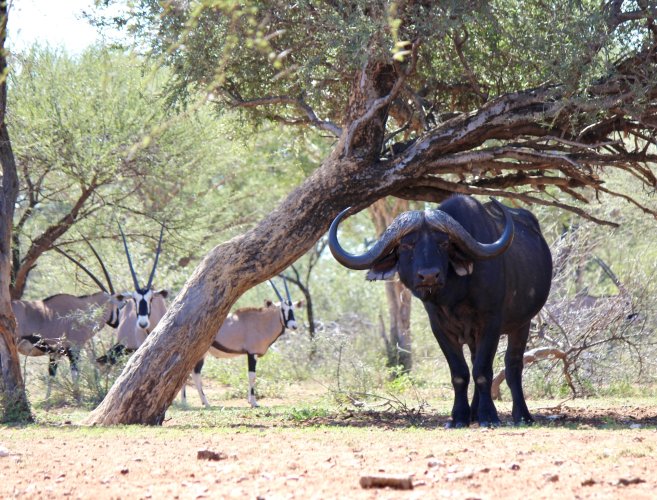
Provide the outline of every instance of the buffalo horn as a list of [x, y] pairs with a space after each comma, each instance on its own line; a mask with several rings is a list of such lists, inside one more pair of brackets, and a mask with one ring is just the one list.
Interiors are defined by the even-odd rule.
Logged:
[[428, 224], [434, 229], [439, 230], [447, 234], [452, 242], [471, 257], [481, 260], [495, 257], [506, 251], [513, 241], [514, 233], [514, 224], [509, 211], [505, 206], [496, 200], [491, 198], [494, 204], [501, 210], [505, 217], [505, 228], [498, 240], [492, 243], [482, 243], [474, 239], [470, 233], [458, 222], [448, 214], [440, 210], [432, 210], [426, 212], [426, 219]]
[[423, 212], [419, 211], [413, 211], [405, 212], [396, 217], [377, 242], [372, 247], [369, 251], [361, 255], [354, 255], [344, 250], [340, 245], [337, 238], [337, 229], [339, 224], [349, 211], [351, 206], [341, 212], [332, 223], [329, 230], [329, 247], [334, 257], [339, 263], [348, 268], [356, 270], [360, 270], [369, 269], [379, 258], [388, 254], [398, 243], [402, 237], [420, 227], [423, 221]]

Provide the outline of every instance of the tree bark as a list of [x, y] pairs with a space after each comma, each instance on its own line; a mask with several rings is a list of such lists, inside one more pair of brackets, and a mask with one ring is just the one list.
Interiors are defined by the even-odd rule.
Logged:
[[[402, 366], [402, 373], [408, 373], [412, 368], [412, 343], [410, 323], [411, 307], [411, 293], [399, 280], [385, 282], [386, 296], [389, 314], [389, 328], [386, 341], [387, 363], [389, 367]], [[382, 198], [369, 207], [378, 235], [382, 234], [392, 222], [396, 216], [410, 208], [407, 200], [397, 199], [391, 204], [386, 200]]]
[[7, 67], [5, 44], [7, 20], [7, 3], [0, 0], [0, 74], [2, 78], [0, 85], [0, 161], [2, 167], [2, 197], [0, 201], [0, 365], [2, 376], [0, 389], [2, 398], [0, 421], [24, 422], [33, 421], [22, 377], [15, 340], [15, 319], [11, 305], [10, 288], [12, 257], [11, 248], [14, 208], [18, 192], [18, 180], [15, 163], [5, 119], [7, 89], [5, 76]]

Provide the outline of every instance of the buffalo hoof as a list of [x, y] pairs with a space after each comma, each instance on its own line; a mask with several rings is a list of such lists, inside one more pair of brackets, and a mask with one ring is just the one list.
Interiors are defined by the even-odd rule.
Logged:
[[450, 421], [445, 424], [445, 429], [455, 429], [466, 428], [470, 425], [469, 424], [468, 422], [462, 422], [450, 420]]
[[513, 426], [519, 427], [530, 426], [534, 425], [535, 421], [532, 419], [521, 419], [523, 420], [515, 421], [514, 422]]
[[501, 426], [501, 422], [499, 420], [495, 421], [480, 421], [479, 423], [479, 427], [482, 428], [496, 428]]

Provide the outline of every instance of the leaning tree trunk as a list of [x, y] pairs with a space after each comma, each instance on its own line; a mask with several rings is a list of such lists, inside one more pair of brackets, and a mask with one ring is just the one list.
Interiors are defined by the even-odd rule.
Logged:
[[[398, 281], [387, 281], [385, 285], [389, 316], [389, 328], [385, 339], [387, 355], [387, 365], [391, 367], [401, 366], [403, 373], [411, 372], [412, 366], [412, 344], [410, 324], [411, 306], [411, 292]], [[388, 200], [382, 199], [370, 206], [370, 212], [378, 234], [382, 234], [398, 214], [409, 209], [409, 204], [408, 200], [396, 199], [391, 205]]]
[[[309, 250], [327, 229], [334, 217], [346, 206], [353, 205], [362, 208], [384, 195], [393, 183], [393, 179], [374, 190], [370, 179], [380, 177], [376, 160], [381, 149], [387, 114], [386, 105], [372, 111], [371, 103], [388, 95], [394, 82], [392, 66], [372, 64], [356, 77], [349, 111], [352, 128], [346, 128], [334, 150], [318, 170], [288, 196], [286, 200], [255, 228], [213, 249], [197, 267], [155, 330], [130, 360], [102, 403], [86, 420], [92, 424], [123, 424], [130, 423], [161, 424], [166, 410], [196, 363], [207, 351], [213, 338], [233, 304], [245, 291], [282, 271]], [[355, 122], [369, 110], [368, 120]]]
[[0, 0], [0, 73], [2, 80], [0, 84], [0, 163], [2, 167], [2, 197], [0, 201], [0, 367], [2, 377], [0, 381], [0, 394], [2, 398], [0, 405], [2, 409], [1, 421], [31, 421], [32, 417], [22, 378], [14, 334], [16, 326], [15, 319], [11, 306], [10, 287], [12, 254], [11, 248], [14, 207], [18, 192], [18, 180], [15, 162], [5, 119], [7, 89], [5, 80], [7, 65], [5, 49], [7, 18], [7, 3]]

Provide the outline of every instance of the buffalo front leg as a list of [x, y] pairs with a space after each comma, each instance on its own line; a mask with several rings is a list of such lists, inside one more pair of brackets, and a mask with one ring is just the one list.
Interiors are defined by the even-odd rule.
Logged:
[[248, 384], [249, 384], [247, 400], [252, 407], [258, 407], [256, 400], [255, 394], [256, 372], [256, 366], [257, 362], [255, 354], [251, 354], [247, 354], [248, 362]]
[[456, 339], [453, 339], [445, 335], [436, 320], [437, 314], [436, 307], [432, 304], [428, 303], [424, 303], [426, 309], [429, 317], [433, 333], [446, 359], [450, 370], [451, 380], [454, 391], [454, 401], [451, 416], [451, 420], [447, 425], [448, 428], [458, 428], [470, 426], [470, 407], [468, 401], [468, 387], [470, 379], [469, 370], [463, 354], [463, 349]]
[[482, 336], [477, 344], [474, 358], [472, 374], [474, 383], [476, 384], [476, 396], [478, 400], [477, 417], [480, 426], [485, 427], [500, 425], [500, 420], [491, 395], [491, 389], [493, 377], [493, 363], [499, 341], [500, 333], [500, 326], [498, 322], [494, 321], [487, 325]]
[[506, 380], [512, 396], [512, 417], [515, 425], [523, 423], [531, 425], [534, 421], [528, 409], [523, 393], [522, 384], [523, 358], [529, 334], [530, 324], [529, 322], [510, 334], [509, 332], [508, 345], [505, 357], [505, 366]]

